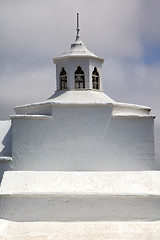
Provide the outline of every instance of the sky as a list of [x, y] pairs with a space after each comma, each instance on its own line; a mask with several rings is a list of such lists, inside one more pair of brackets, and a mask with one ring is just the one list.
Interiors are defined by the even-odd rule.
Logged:
[[94, 52], [98, 56], [104, 58], [103, 72], [104, 92], [116, 101], [132, 103], [151, 107], [152, 111], [151, 114], [156, 115], [155, 124], [156, 159], [160, 159], [160, 62], [160, 0], [64, 0], [4, 0], [0, 0], [0, 120], [8, 119], [9, 115], [13, 113], [13, 107], [24, 104], [41, 101], [45, 100], [53, 94], [55, 90], [55, 66], [53, 63], [53, 58], [60, 56], [70, 48], [70, 44], [74, 42], [76, 33], [76, 13], [80, 12], [80, 32], [81, 38], [89, 50]]

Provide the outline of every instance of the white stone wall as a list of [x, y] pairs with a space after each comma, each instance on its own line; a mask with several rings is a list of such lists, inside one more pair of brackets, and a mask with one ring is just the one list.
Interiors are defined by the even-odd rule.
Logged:
[[69, 105], [64, 106], [54, 105], [52, 111], [52, 118], [46, 119], [13, 119], [13, 141], [12, 146], [13, 168], [15, 170], [49, 170], [82, 171], [111, 171], [144, 170], [150, 170], [154, 168], [154, 148], [153, 125], [153, 118], [133, 116], [131, 117], [112, 117], [112, 106], [94, 106], [77, 105], [79, 106]]

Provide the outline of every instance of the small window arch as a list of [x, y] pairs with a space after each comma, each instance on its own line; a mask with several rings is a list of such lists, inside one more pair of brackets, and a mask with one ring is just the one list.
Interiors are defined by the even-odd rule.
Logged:
[[78, 88], [85, 88], [85, 77], [84, 72], [80, 66], [78, 66], [76, 71], [75, 72], [75, 86], [76, 90]]
[[93, 89], [95, 89], [99, 90], [99, 74], [96, 67], [95, 67], [92, 73], [92, 85]]
[[62, 90], [67, 89], [67, 74], [64, 68], [65, 67], [63, 67], [60, 73], [60, 89]]

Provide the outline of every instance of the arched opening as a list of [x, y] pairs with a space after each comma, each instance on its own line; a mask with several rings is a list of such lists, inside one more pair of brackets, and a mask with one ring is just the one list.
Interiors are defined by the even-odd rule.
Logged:
[[67, 89], [67, 74], [64, 68], [65, 67], [63, 67], [60, 73], [60, 89], [62, 90]]
[[99, 74], [96, 67], [95, 67], [92, 73], [92, 85], [93, 89], [95, 89], [99, 90]]
[[76, 71], [75, 72], [75, 87], [76, 89], [81, 88], [85, 88], [85, 77], [84, 72], [80, 66], [78, 66]]

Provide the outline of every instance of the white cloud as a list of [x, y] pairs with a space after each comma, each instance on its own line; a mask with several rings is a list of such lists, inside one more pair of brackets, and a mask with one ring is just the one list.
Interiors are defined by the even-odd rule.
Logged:
[[35, 54], [40, 52], [45, 55], [50, 53], [59, 54], [67, 48], [74, 39], [75, 31], [76, 11], [79, 10], [81, 18], [81, 27], [82, 37], [90, 47], [96, 51], [109, 56], [132, 57], [136, 58], [142, 56], [144, 52], [142, 37], [155, 42], [160, 40], [160, 33], [159, 24], [160, 16], [159, 14], [160, 4], [158, 0], [151, 1], [145, 0], [136, 0], [132, 1], [124, 0], [93, 0], [95, 1], [86, 0], [81, 2], [77, 0], [59, 1], [45, 0], [47, 1], [37, 0], [30, 0], [26, 1], [22, 0], [1, 0], [0, 7], [0, 17], [1, 41], [0, 50], [9, 52], [11, 55], [16, 53], [18, 51], [22, 51], [24, 55], [26, 50], [35, 53]]
[[160, 96], [159, 94], [160, 90], [160, 63], [158, 64], [146, 65], [142, 62], [136, 63], [138, 62], [127, 63], [123, 61], [113, 59], [105, 64], [104, 71], [104, 91], [112, 98], [117, 101], [124, 102], [128, 102], [137, 104], [144, 105], [151, 107], [153, 114], [157, 116], [156, 121], [157, 124], [160, 124], [160, 112], [159, 108]]
[[44, 68], [40, 69], [36, 69], [31, 71], [24, 72], [20, 72], [13, 75], [11, 71], [9, 74], [4, 74], [1, 78], [1, 88], [0, 101], [2, 105], [2, 102], [5, 106], [10, 105], [13, 107], [18, 104], [19, 105], [34, 102], [41, 101], [48, 98], [50, 96], [54, 93], [55, 89], [55, 72], [53, 68]]

